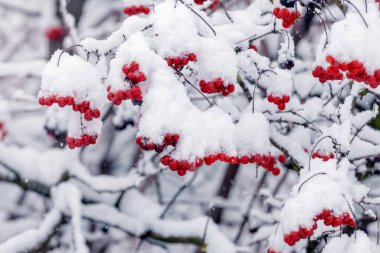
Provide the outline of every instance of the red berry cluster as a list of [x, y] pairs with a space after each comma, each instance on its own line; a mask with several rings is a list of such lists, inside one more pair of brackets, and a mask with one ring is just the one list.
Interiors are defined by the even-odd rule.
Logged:
[[338, 227], [342, 225], [347, 225], [351, 227], [355, 227], [356, 223], [354, 219], [350, 217], [350, 215], [346, 212], [339, 216], [334, 215], [332, 211], [327, 209], [326, 209], [321, 212], [321, 213], [314, 217], [314, 223], [312, 227], [310, 228], [299, 227], [298, 231], [293, 231], [288, 234], [284, 234], [284, 240], [288, 245], [292, 246], [296, 244], [299, 240], [308, 238], [309, 237], [313, 235], [314, 230], [318, 229], [317, 228], [317, 223], [315, 223], [319, 220], [323, 220], [325, 225], [328, 226]]
[[214, 154], [201, 158], [196, 158], [195, 162], [191, 163], [187, 161], [174, 159], [167, 155], [163, 156], [161, 160], [161, 163], [166, 166], [169, 166], [170, 170], [176, 171], [181, 176], [185, 175], [187, 170], [189, 171], [193, 171], [199, 167], [204, 163], [207, 165], [210, 165], [217, 161], [221, 161], [226, 162], [232, 164], [242, 164], [255, 163], [259, 166], [263, 167], [274, 175], [278, 175], [280, 173], [280, 169], [275, 167], [275, 158], [270, 155], [263, 155], [257, 154], [250, 156], [246, 155], [237, 157], [238, 156], [230, 156], [223, 153]]
[[380, 9], [380, 0], [375, 0], [375, 2], [379, 4], [379, 11]]
[[282, 8], [276, 7], [275, 9], [274, 7], [273, 13], [275, 17], [282, 20], [282, 25], [284, 28], [288, 28], [295, 24], [295, 21], [301, 16], [299, 11], [290, 11], [286, 8]]
[[152, 142], [149, 141], [149, 138], [140, 136], [136, 138], [136, 144], [138, 144], [143, 150], [147, 150], [147, 151], [151, 150], [155, 150], [157, 153], [161, 153], [166, 146], [170, 145], [175, 147], [177, 144], [180, 137], [178, 134], [173, 134], [167, 133], [164, 138], [163, 142], [160, 144], [156, 144]]
[[189, 63], [189, 61], [193, 62], [197, 60], [196, 54], [192, 53], [190, 53], [182, 57], [168, 57], [164, 59], [167, 61], [168, 66], [169, 66], [173, 67], [177, 69], [181, 69], [181, 68]]
[[290, 96], [286, 95], [283, 95], [282, 97], [271, 94], [269, 94], [269, 96], [267, 98], [268, 102], [276, 104], [279, 110], [284, 110], [286, 106], [285, 104], [289, 102], [290, 100]]
[[150, 13], [150, 9], [147, 7], [142, 5], [136, 6], [135, 5], [131, 6], [125, 7], [123, 11], [124, 13], [125, 14], [130, 16], [135, 15], [142, 13], [147, 15], [148, 14]]
[[0, 141], [4, 140], [5, 138], [8, 134], [6, 130], [5, 131], [4, 123], [0, 121]]
[[84, 118], [86, 121], [90, 121], [94, 118], [99, 118], [100, 116], [100, 110], [98, 109], [92, 109], [89, 101], [86, 100], [81, 103], [75, 103], [74, 98], [71, 96], [62, 96], [52, 95], [54, 96], [44, 97], [40, 97], [39, 99], [39, 103], [40, 105], [51, 106], [55, 103], [59, 105], [57, 106], [63, 107], [68, 106], [72, 106], [73, 111], [78, 111], [83, 114], [84, 114]]
[[365, 70], [364, 64], [357, 60], [354, 60], [350, 62], [338, 62], [332, 55], [326, 56], [326, 61], [331, 65], [325, 69], [321, 66], [317, 66], [312, 73], [315, 78], [319, 78], [319, 80], [322, 84], [328, 80], [342, 80], [344, 75], [340, 72], [346, 72], [346, 77], [350, 79], [354, 80], [358, 82], [364, 82], [372, 88], [377, 88], [380, 84], [380, 69], [375, 70], [373, 75], [367, 73], [366, 68]]
[[65, 33], [64, 29], [60, 26], [52, 26], [54, 27], [50, 27], [45, 33], [46, 37], [51, 41], [54, 41], [62, 39], [65, 35]]
[[270, 248], [267, 250], [267, 253], [279, 253], [281, 252], [276, 252], [276, 251]]
[[327, 161], [334, 158], [335, 157], [334, 154], [335, 153], [331, 153], [328, 155], [323, 154], [318, 152], [314, 152], [312, 155], [312, 157], [313, 159], [318, 158], [322, 159], [323, 161]]
[[224, 83], [222, 79], [220, 78], [218, 78], [212, 81], [208, 82], [204, 81], [206, 80], [201, 80], [199, 83], [200, 87], [202, 92], [209, 94], [216, 93], [222, 93], [223, 96], [226, 96], [235, 91], [235, 86], [232, 84], [231, 83], [226, 86], [224, 86]]
[[78, 138], [68, 137], [66, 138], [66, 142], [69, 148], [72, 149], [77, 148], [88, 145], [93, 144], [95, 144], [97, 139], [97, 135], [91, 135], [85, 134]]
[[121, 90], [114, 92], [111, 91], [111, 86], [108, 86], [107, 89], [108, 95], [107, 93], [107, 98], [111, 101], [116, 105], [120, 105], [122, 101], [123, 100], [127, 100], [129, 99], [141, 101], [142, 99], [142, 93], [141, 89], [136, 85], [138, 84], [145, 81], [146, 80], [146, 76], [143, 72], [139, 71], [139, 64], [134, 61], [132, 61], [128, 66], [127, 64], [122, 67], [122, 70], [125, 75], [127, 80], [131, 81], [132, 88], [128, 90]]

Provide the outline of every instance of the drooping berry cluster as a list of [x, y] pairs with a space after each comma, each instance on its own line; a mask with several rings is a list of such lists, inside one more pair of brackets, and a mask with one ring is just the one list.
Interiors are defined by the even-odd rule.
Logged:
[[354, 60], [350, 62], [340, 62], [336, 60], [332, 55], [326, 56], [326, 61], [329, 65], [326, 70], [321, 66], [317, 66], [312, 73], [315, 78], [318, 78], [321, 83], [323, 83], [329, 80], [342, 80], [344, 76], [343, 77], [343, 73], [346, 72], [346, 77], [350, 79], [354, 80], [358, 82], [363, 82], [368, 85], [372, 88], [377, 88], [380, 84], [380, 69], [375, 70], [373, 74], [368, 74], [366, 70], [363, 63], [357, 60]]
[[196, 54], [192, 53], [190, 53], [181, 57], [180, 56], [176, 57], [166, 57], [165, 60], [167, 61], [168, 65], [177, 69], [182, 69], [182, 67], [186, 65], [190, 62], [193, 62], [197, 60]]
[[8, 134], [5, 128], [4, 123], [0, 121], [0, 141], [3, 141], [6, 137]]
[[78, 111], [83, 114], [84, 114], [84, 118], [86, 121], [90, 121], [94, 118], [99, 118], [101, 113], [100, 114], [100, 110], [95, 108], [91, 108], [91, 106], [90, 102], [86, 100], [80, 103], [75, 103], [74, 97], [70, 96], [65, 96], [51, 95], [53, 96], [41, 97], [39, 99], [39, 103], [40, 105], [51, 106], [56, 103], [59, 107], [72, 106], [73, 111]]
[[282, 24], [283, 28], [288, 28], [295, 24], [295, 22], [301, 15], [299, 11], [290, 11], [290, 10], [286, 8], [282, 8], [276, 7], [275, 9], [274, 7], [273, 13], [275, 17], [282, 20]]
[[279, 110], [281, 110], [281, 111], [285, 109], [286, 105], [290, 100], [290, 96], [287, 95], [279, 96], [273, 94], [269, 94], [267, 98], [268, 102], [276, 104]]
[[169, 166], [170, 170], [177, 171], [178, 175], [182, 176], [186, 174], [186, 171], [193, 171], [204, 164], [210, 165], [217, 161], [220, 161], [232, 164], [242, 164], [255, 163], [259, 166], [263, 167], [274, 175], [279, 175], [280, 169], [275, 166], [275, 158], [270, 155], [265, 155], [257, 154], [253, 155], [235, 156], [230, 156], [223, 153], [216, 154], [212, 154], [202, 158], [199, 157], [195, 159], [195, 162], [191, 162], [183, 160], [177, 160], [173, 158], [168, 155], [163, 156], [161, 159], [161, 163], [166, 166]]
[[152, 142], [146, 137], [138, 136], [136, 139], [136, 144], [138, 144], [143, 150], [147, 150], [147, 151], [151, 150], [155, 150], [157, 153], [161, 153], [165, 147], [170, 145], [175, 147], [177, 144], [180, 137], [178, 134], [175, 134], [167, 133], [164, 138], [162, 143], [158, 144]]
[[135, 15], [142, 13], [147, 15], [148, 13], [149, 15], [150, 11], [149, 7], [147, 7], [143, 5], [139, 5], [139, 6], [134, 5], [132, 6], [125, 7], [123, 11], [124, 13], [125, 14], [130, 16]]
[[146, 76], [143, 72], [139, 71], [139, 64], [134, 61], [131, 62], [131, 63], [127, 65], [127, 64], [122, 67], [122, 71], [125, 75], [131, 86], [131, 89], [121, 90], [119, 90], [115, 92], [111, 91], [111, 86], [108, 86], [107, 89], [108, 95], [107, 93], [107, 98], [111, 101], [116, 105], [120, 105], [123, 100], [133, 99], [131, 100], [134, 101], [142, 101], [142, 93], [141, 88], [136, 84], [138, 84], [145, 81], [146, 80]]
[[207, 82], [205, 80], [201, 80], [199, 83], [199, 85], [201, 89], [201, 91], [208, 94], [217, 93], [222, 93], [223, 96], [226, 96], [235, 91], [235, 87], [234, 85], [230, 83], [226, 86], [225, 87], [224, 82], [221, 78], [217, 78], [217, 79]]
[[327, 161], [334, 158], [334, 156], [335, 158], [334, 153], [331, 153], [328, 155], [318, 152], [314, 152], [312, 155], [312, 157], [313, 159], [318, 158], [322, 159], [323, 161]]
[[66, 138], [66, 142], [69, 148], [72, 149], [77, 148], [88, 145], [92, 144], [96, 144], [97, 136], [98, 135], [91, 135], [85, 134], [80, 137], [81, 138], [68, 137]]
[[60, 26], [52, 26], [54, 27], [50, 27], [45, 33], [46, 37], [51, 41], [56, 41], [62, 39], [65, 35], [65, 30]]
[[317, 228], [317, 221], [322, 220], [323, 220], [325, 225], [328, 226], [338, 227], [342, 225], [347, 225], [351, 227], [355, 227], [356, 223], [354, 219], [350, 217], [350, 215], [346, 212], [341, 215], [334, 215], [332, 211], [327, 209], [326, 209], [321, 212], [321, 213], [314, 217], [314, 223], [312, 227], [308, 228], [300, 227], [297, 231], [293, 231], [289, 233], [284, 235], [284, 240], [288, 245], [292, 246], [296, 244], [299, 240], [308, 238], [308, 237], [312, 236], [314, 232]]

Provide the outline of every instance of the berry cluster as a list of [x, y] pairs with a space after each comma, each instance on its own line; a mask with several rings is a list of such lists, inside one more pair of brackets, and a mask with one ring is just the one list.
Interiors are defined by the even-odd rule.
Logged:
[[97, 139], [97, 135], [91, 135], [85, 134], [80, 137], [81, 138], [68, 137], [66, 138], [66, 142], [69, 148], [72, 149], [77, 148], [88, 145], [93, 144], [95, 144]]
[[289, 102], [290, 100], [290, 96], [286, 95], [283, 95], [282, 97], [271, 94], [269, 94], [269, 96], [267, 98], [268, 102], [276, 104], [279, 110], [284, 110], [286, 106], [285, 104]]
[[347, 225], [351, 227], [355, 227], [356, 223], [354, 219], [350, 217], [350, 215], [346, 212], [339, 216], [332, 214], [334, 213], [330, 210], [326, 209], [319, 214], [314, 218], [314, 223], [312, 227], [308, 228], [300, 227], [297, 231], [293, 231], [289, 233], [284, 235], [284, 240], [288, 245], [292, 246], [296, 244], [299, 240], [308, 238], [308, 237], [312, 236], [314, 232], [317, 228], [317, 223], [315, 223], [319, 220], [323, 220], [325, 225], [328, 226], [338, 227], [342, 225]]
[[0, 121], [0, 141], [4, 140], [5, 138], [8, 134], [6, 130], [5, 131], [4, 123]]
[[120, 105], [123, 100], [133, 99], [131, 100], [134, 101], [142, 101], [142, 93], [141, 89], [136, 85], [138, 84], [145, 81], [146, 80], [146, 76], [143, 72], [139, 71], [139, 64], [134, 61], [132, 61], [128, 66], [127, 64], [122, 67], [122, 71], [125, 75], [127, 80], [129, 80], [131, 84], [131, 89], [125, 90], [121, 90], [114, 92], [111, 91], [111, 86], [108, 86], [107, 89], [108, 95], [107, 93], [107, 98], [111, 101], [116, 105]]
[[164, 138], [163, 142], [160, 144], [156, 144], [152, 142], [150, 142], [149, 138], [140, 136], [136, 138], [136, 144], [138, 144], [142, 149], [147, 151], [151, 150], [155, 150], [157, 153], [161, 153], [166, 146], [170, 145], [175, 147], [177, 144], [180, 137], [178, 134], [173, 134], [167, 133]]
[[52, 95], [54, 96], [44, 97], [40, 97], [39, 100], [39, 105], [52, 106], [55, 102], [59, 107], [72, 106], [73, 111], [78, 111], [83, 114], [84, 114], [84, 118], [86, 121], [90, 121], [94, 118], [99, 118], [100, 116], [100, 110], [98, 109], [92, 109], [89, 101], [86, 100], [81, 103], [75, 103], [74, 97], [70, 96], [62, 96]]
[[338, 62], [332, 55], [326, 56], [326, 61], [330, 66], [325, 69], [321, 66], [317, 66], [312, 73], [315, 78], [318, 78], [322, 84], [328, 80], [342, 80], [344, 75], [340, 72], [346, 72], [346, 77], [350, 79], [354, 80], [358, 82], [363, 82], [368, 85], [372, 88], [377, 88], [380, 84], [380, 69], [375, 70], [373, 75], [367, 73], [366, 68], [365, 70], [364, 64], [357, 60], [354, 60], [350, 62]]
[[270, 248], [267, 250], [267, 253], [279, 253], [281, 252], [276, 252], [276, 251]]
[[323, 161], [327, 161], [334, 158], [334, 156], [335, 158], [334, 153], [330, 153], [329, 155], [326, 155], [322, 153], [316, 152], [315, 151], [312, 155], [312, 157], [313, 159], [318, 158], [322, 159]]
[[177, 69], [181, 69], [183, 66], [187, 65], [190, 61], [193, 62], [197, 60], [196, 54], [192, 53], [190, 53], [182, 57], [168, 57], [164, 59], [167, 61], [168, 66], [169, 66], [173, 67]]
[[273, 13], [275, 17], [282, 20], [282, 24], [283, 28], [288, 28], [295, 24], [295, 22], [301, 15], [299, 11], [290, 11], [286, 8], [282, 8], [276, 7], [275, 9], [274, 7]]
[[199, 157], [195, 159], [195, 162], [190, 162], [182, 160], [177, 160], [172, 158], [168, 155], [163, 156], [161, 159], [161, 163], [166, 166], [169, 166], [170, 170], [176, 171], [181, 176], [185, 175], [187, 170], [189, 171], [193, 171], [199, 167], [204, 163], [207, 165], [210, 165], [217, 161], [221, 161], [226, 162], [232, 164], [242, 164], [255, 163], [259, 166], [264, 168], [276, 176], [280, 174], [280, 169], [275, 166], [275, 158], [270, 155], [263, 155], [257, 154], [250, 156], [246, 155], [237, 157], [238, 156], [230, 156], [223, 153], [218, 154], [214, 154], [201, 158]]
[[54, 27], [50, 27], [45, 33], [46, 37], [51, 41], [56, 41], [61, 39], [65, 36], [65, 32], [63, 28], [60, 26], [52, 26]]
[[124, 13], [125, 14], [130, 16], [135, 15], [142, 13], [147, 15], [148, 14], [150, 13], [150, 9], [147, 7], [142, 5], [136, 6], [135, 5], [131, 6], [125, 7], [123, 11]]
[[201, 80], [199, 83], [200, 87], [202, 92], [209, 94], [216, 93], [222, 93], [223, 96], [226, 96], [235, 91], [235, 86], [232, 84], [231, 83], [226, 86], [224, 86], [224, 83], [222, 79], [220, 78], [218, 78], [212, 81], [208, 82], [204, 81], [206, 80]]

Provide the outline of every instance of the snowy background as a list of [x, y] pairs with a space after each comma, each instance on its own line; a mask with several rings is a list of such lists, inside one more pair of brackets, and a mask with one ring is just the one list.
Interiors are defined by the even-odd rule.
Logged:
[[380, 4], [378, 0], [298, 0], [33, 0], [0, 0], [0, 253], [130, 253], [251, 253], [379, 253], [380, 223], [378, 217], [380, 201], [380, 111]]

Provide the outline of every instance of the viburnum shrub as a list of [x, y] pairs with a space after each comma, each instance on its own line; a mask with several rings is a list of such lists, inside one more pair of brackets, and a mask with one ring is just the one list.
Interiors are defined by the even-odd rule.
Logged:
[[[11, 73], [26, 79], [41, 79], [37, 97], [39, 106], [18, 110], [9, 103], [5, 108], [11, 119], [30, 111], [39, 115], [34, 123], [45, 129], [50, 138], [45, 139], [36, 133], [27, 138], [18, 134], [29, 129], [7, 120], [6, 131], [10, 133], [0, 145], [0, 169], [8, 168], [9, 174], [0, 175], [0, 181], [18, 185], [26, 191], [33, 191], [51, 200], [43, 209], [52, 208], [32, 240], [24, 240], [28, 247], [15, 251], [16, 240], [0, 245], [0, 252], [49, 251], [64, 245], [79, 252], [117, 252], [121, 247], [129, 252], [193, 251], [198, 249], [179, 246], [171, 247], [169, 243], [193, 244], [202, 251], [210, 253], [260, 252], [275, 253], [310, 252], [335, 253], [380, 252], [380, 248], [373, 241], [377, 233], [379, 191], [380, 134], [379, 130], [380, 64], [380, 14], [377, 0], [308, 1], [280, 0], [231, 1], [209, 0], [171, 0], [89, 1], [84, 11], [106, 8], [116, 16], [98, 15], [75, 22], [60, 0], [64, 30], [50, 28], [46, 34], [49, 40], [62, 39], [66, 49], [56, 49], [41, 71], [26, 64]], [[9, 97], [16, 101], [36, 105], [36, 100], [19, 91]], [[22, 210], [3, 217], [22, 217], [26, 212]], [[21, 154], [25, 161], [7, 157], [11, 153]], [[0, 64], [0, 74], [10, 70], [7, 64]], [[229, 228], [225, 236], [214, 223]], [[0, 141], [4, 136], [5, 128], [0, 122]], [[33, 11], [21, 9], [29, 15], [39, 17]], [[7, 162], [15, 164], [22, 169], [13, 169]], [[205, 213], [208, 217], [189, 220]], [[187, 205], [197, 206], [190, 213]], [[60, 229], [69, 223], [72, 229]], [[97, 30], [98, 24], [103, 24], [101, 32]], [[45, 123], [41, 118], [46, 109]], [[6, 143], [15, 143], [10, 149]], [[134, 238], [140, 239], [137, 247]]]

